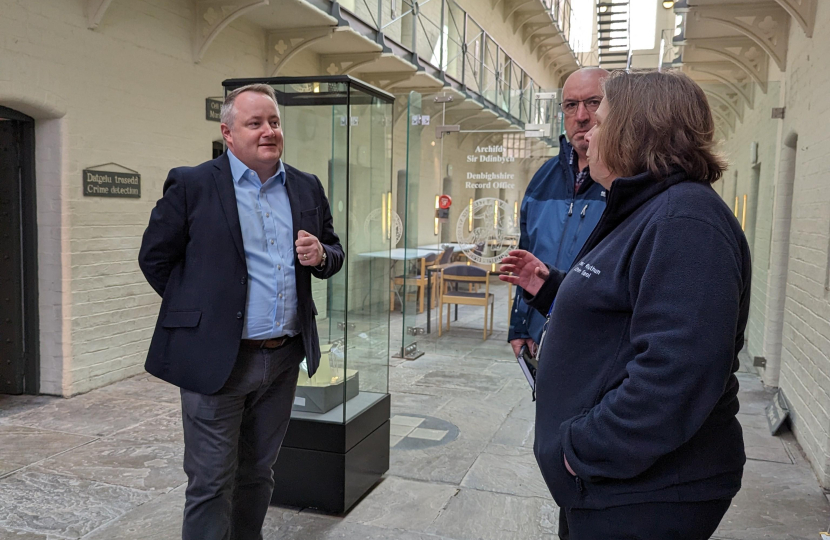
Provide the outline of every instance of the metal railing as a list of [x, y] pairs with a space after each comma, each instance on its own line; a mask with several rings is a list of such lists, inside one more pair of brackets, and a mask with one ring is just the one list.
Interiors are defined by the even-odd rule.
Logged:
[[[549, 114], [544, 105], [536, 103], [535, 95], [541, 88], [514, 59], [463, 9], [453, 0], [340, 0], [339, 5], [386, 39], [391, 40], [412, 55], [411, 60], [415, 63], [432, 69], [426, 70], [518, 124], [539, 123], [540, 117]], [[570, 0], [539, 0], [566, 42], [570, 39], [572, 13]]]
[[570, 42], [571, 34], [572, 8], [571, 10], [571, 0], [541, 0], [552, 17], [554, 22], [566, 41]]

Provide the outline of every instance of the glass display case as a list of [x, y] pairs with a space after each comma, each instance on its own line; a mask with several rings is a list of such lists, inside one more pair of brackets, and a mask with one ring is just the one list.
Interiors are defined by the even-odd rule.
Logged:
[[276, 91], [284, 135], [284, 163], [319, 177], [329, 202], [335, 230], [347, 255], [342, 270], [328, 280], [313, 280], [312, 288], [322, 355], [318, 370], [309, 376], [305, 360], [301, 366], [291, 421], [275, 469], [274, 503], [345, 513], [389, 468], [389, 418], [388, 369], [390, 341], [390, 253], [396, 226], [392, 217], [392, 104], [395, 97], [348, 76], [290, 77], [227, 80], [223, 83], [226, 93], [250, 83], [267, 83]]

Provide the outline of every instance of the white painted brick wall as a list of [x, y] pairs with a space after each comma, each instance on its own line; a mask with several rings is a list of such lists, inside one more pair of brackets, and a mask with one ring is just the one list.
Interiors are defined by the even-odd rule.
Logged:
[[[71, 395], [141, 372], [159, 301], [139, 271], [136, 260], [140, 238], [169, 168], [210, 159], [212, 141], [220, 138], [218, 124], [204, 121], [204, 97], [222, 95], [221, 81], [227, 77], [263, 75], [264, 64], [264, 31], [238, 20], [219, 36], [198, 66], [191, 61], [192, 8], [189, 2], [168, 0], [144, 1], [113, 1], [97, 31], [87, 30], [82, 3], [68, 1], [38, 2], [3, 0], [0, 4], [0, 33], [4, 37], [0, 53], [4, 72], [14, 73], [15, 83], [48, 89], [68, 105], [63, 122], [66, 151], [62, 184], [39, 190], [39, 220], [42, 225], [59, 218], [61, 204], [69, 211], [60, 229], [69, 239], [64, 245], [68, 275], [61, 275], [69, 309], [59, 313], [60, 305], [41, 305], [41, 326], [67, 324], [67, 336], [57, 328], [48, 329], [58, 341], [42, 340], [42, 391]], [[137, 200], [82, 197], [81, 169], [112, 160], [142, 173], [142, 198]], [[41, 234], [41, 259], [61, 246], [60, 240]], [[55, 365], [49, 358], [61, 358], [63, 365]], [[41, 289], [50, 285], [41, 275]], [[38, 170], [38, 181], [49, 177]], [[51, 257], [60, 262], [60, 251]]]
[[[830, 104], [826, 98], [830, 74], [823, 66], [830, 49], [830, 34], [820, 30], [830, 24], [830, 5], [819, 3], [814, 36], [809, 40], [795, 21], [791, 25], [787, 71], [781, 75], [786, 113], [780, 131], [773, 137], [762, 127], [769, 124], [770, 105], [758, 93], [762, 106], [747, 112], [747, 116], [725, 147], [732, 158], [737, 159], [739, 174], [739, 194], [749, 176], [743, 173], [740, 163], [748, 153], [748, 141], [760, 137], [774, 144], [762, 143], [762, 162], [779, 150], [785, 137], [794, 131], [798, 136], [795, 180], [792, 199], [793, 215], [791, 225], [785, 306], [783, 316], [782, 358], [779, 384], [791, 404], [794, 431], [824, 486], [830, 487], [830, 347], [830, 305], [827, 288], [830, 235], [830, 128]], [[759, 214], [754, 253], [753, 294], [749, 333], [749, 353], [763, 356], [763, 334], [771, 319], [764, 320], [767, 278], [783, 271], [784, 265], [765, 268], [769, 260], [769, 245], [772, 228], [782, 226], [779, 217], [772, 217], [773, 183], [768, 173], [762, 177], [763, 211]], [[764, 172], [777, 171], [777, 164]]]
[[[736, 130], [722, 146], [722, 151], [729, 161], [729, 168], [722, 179], [715, 187], [722, 195], [729, 208], [734, 210], [735, 196], [739, 197], [739, 221], [742, 217], [743, 195], [751, 193], [751, 184], [753, 173], [750, 161], [750, 147], [753, 142], [759, 143], [758, 158], [760, 164], [760, 180], [755, 231], [747, 231], [747, 238], [754, 238], [751, 247], [753, 259], [753, 268], [751, 309], [747, 332], [747, 350], [750, 356], [763, 356], [764, 321], [767, 291], [768, 268], [770, 259], [770, 234], [773, 210], [774, 183], [777, 175], [777, 165], [776, 161], [779, 126], [780, 120], [771, 120], [770, 109], [779, 105], [779, 83], [770, 83], [767, 95], [756, 88], [754, 110], [745, 110], [744, 121], [736, 123]], [[752, 212], [755, 202], [748, 196], [747, 213]], [[735, 172], [738, 176], [737, 190], [735, 186]]]

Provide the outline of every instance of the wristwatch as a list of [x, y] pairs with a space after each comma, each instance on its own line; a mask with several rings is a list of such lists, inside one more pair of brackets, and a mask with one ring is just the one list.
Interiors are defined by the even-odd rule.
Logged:
[[326, 264], [327, 258], [327, 254], [324, 247], [323, 247], [323, 251], [321, 260], [320, 264], [315, 267], [315, 269], [322, 270], [324, 269]]

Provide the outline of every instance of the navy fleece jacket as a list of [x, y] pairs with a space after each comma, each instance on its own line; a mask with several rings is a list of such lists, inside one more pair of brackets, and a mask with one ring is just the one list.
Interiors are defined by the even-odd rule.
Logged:
[[[709, 185], [689, 180], [682, 172], [659, 180], [645, 174], [613, 182], [602, 218], [568, 272], [554, 271], [535, 297], [525, 296], [529, 304], [545, 314], [556, 299], [539, 355], [535, 454], [547, 484], [559, 506], [570, 508], [600, 508], [646, 502], [702, 501], [734, 497], [739, 489], [745, 457], [741, 426], [735, 417], [738, 409], [737, 355], [743, 345], [749, 306], [751, 267], [749, 246], [734, 215]], [[578, 476], [571, 476], [563, 465], [564, 455]]]

